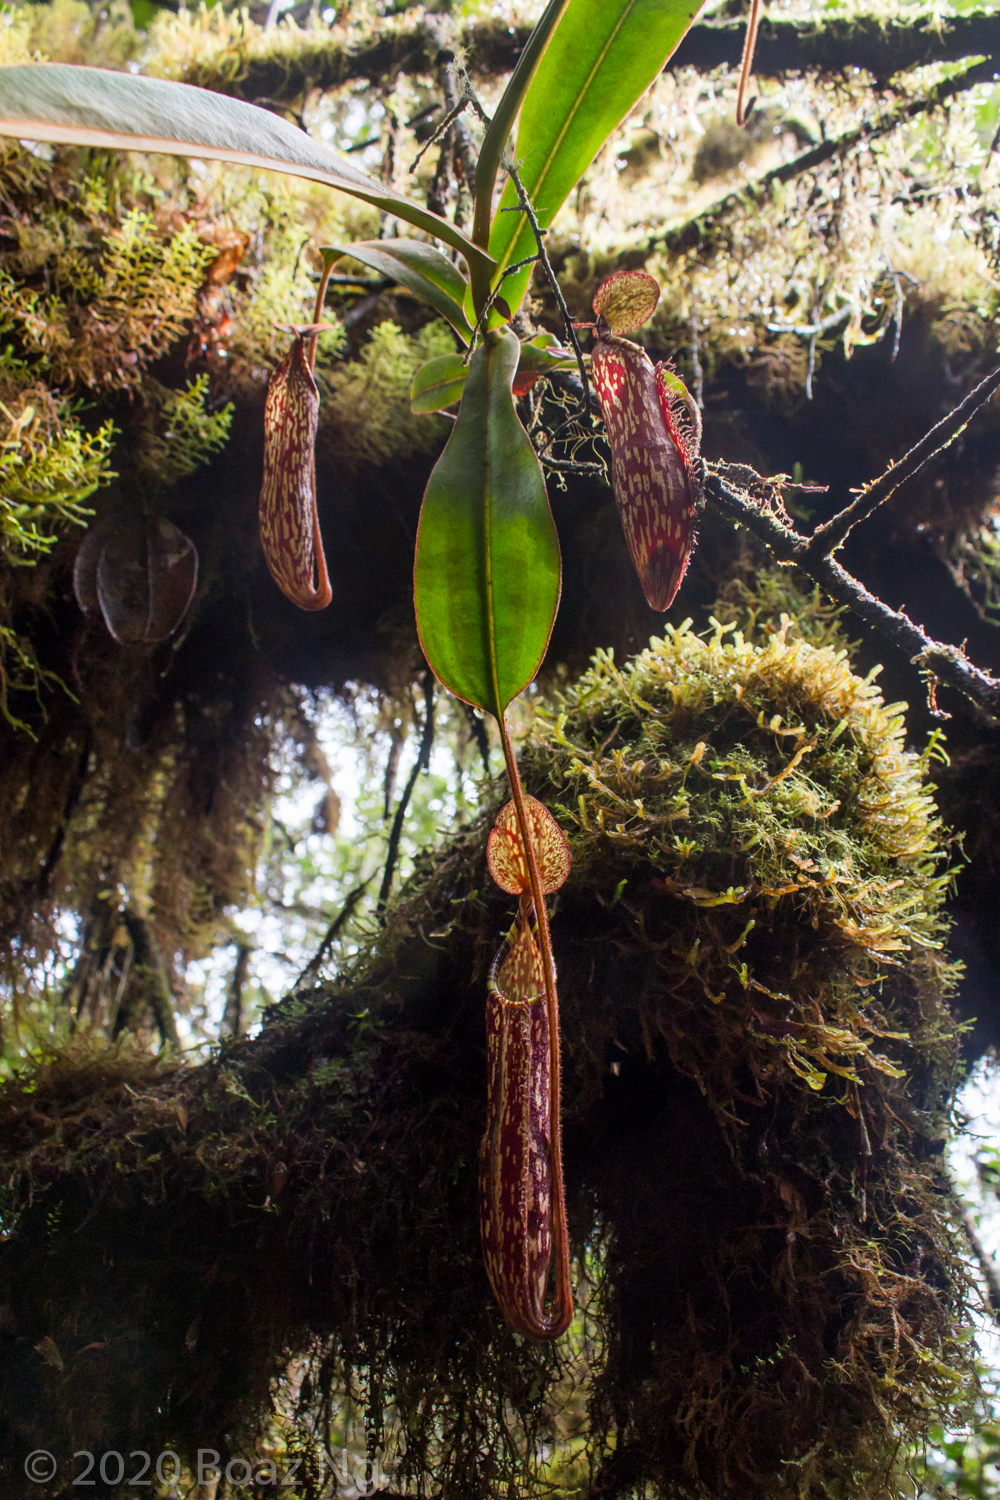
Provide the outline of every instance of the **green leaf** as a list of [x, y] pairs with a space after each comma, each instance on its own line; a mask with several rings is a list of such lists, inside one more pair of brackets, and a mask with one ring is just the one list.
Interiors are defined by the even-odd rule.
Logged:
[[342, 247], [332, 247], [333, 253], [341, 256], [347, 255], [396, 282], [430, 305], [448, 321], [467, 345], [471, 340], [471, 328], [463, 310], [463, 304], [468, 284], [458, 268], [434, 247], [423, 242], [402, 238], [358, 242]]
[[552, 333], [545, 332], [526, 342], [521, 344], [518, 371], [544, 374], [559, 370], [575, 370], [577, 366], [575, 356], [561, 345]]
[[[543, 229], [547, 227], [606, 139], [629, 113], [673, 53], [700, 9], [699, 0], [570, 0], [534, 74], [522, 105], [515, 151], [521, 181]], [[513, 182], [507, 182], [493, 222], [488, 249], [501, 268], [535, 253], [535, 237], [523, 213], [503, 211], [517, 204]], [[504, 296], [516, 311], [528, 286], [532, 267], [526, 267], [505, 283]]]
[[432, 359], [418, 369], [411, 385], [411, 410], [419, 415], [441, 411], [459, 401], [464, 392], [468, 370], [460, 354], [453, 354]]
[[419, 526], [415, 570], [415, 599], [418, 630], [426, 658], [437, 676], [455, 695], [501, 718], [506, 706], [533, 678], [544, 656], [558, 606], [561, 579], [558, 542], [537, 457], [514, 409], [511, 387], [519, 356], [517, 339], [505, 332], [496, 334], [472, 355], [460, 412], [448, 442], [427, 484]]
[[481, 146], [476, 170], [473, 236], [477, 243], [485, 245], [489, 236], [493, 194], [498, 170], [515, 118], [530, 84], [535, 68], [566, 5], [566, 0], [551, 0], [530, 35], [492, 117]]
[[[418, 414], [428, 414], [440, 411], [460, 401], [469, 370], [460, 354], [442, 356], [429, 361], [417, 370], [411, 386], [411, 410]], [[547, 374], [559, 370], [576, 370], [576, 358], [562, 347], [551, 333], [544, 333], [520, 345], [517, 373]]]
[[58, 64], [30, 64], [0, 68], [0, 135], [49, 142], [146, 151], [234, 162], [283, 172], [327, 184], [393, 214], [456, 248], [481, 275], [489, 257], [450, 222], [395, 194], [280, 117], [259, 107], [186, 84], [93, 68]]

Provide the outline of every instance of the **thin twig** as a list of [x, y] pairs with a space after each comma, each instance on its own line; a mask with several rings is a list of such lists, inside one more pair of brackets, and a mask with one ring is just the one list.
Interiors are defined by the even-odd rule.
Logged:
[[459, 700], [463, 709], [482, 761], [484, 769], [484, 773], [488, 778], [491, 774], [489, 741], [485, 723], [482, 718], [472, 706]]
[[848, 318], [852, 309], [848, 306], [841, 309], [818, 322], [811, 324], [789, 324], [769, 323], [765, 324], [766, 330], [773, 333], [782, 334], [792, 333], [812, 338], [822, 335], [830, 331]]
[[448, 130], [466, 108], [469, 101], [463, 96], [455, 106], [448, 111], [421, 147], [411, 164], [409, 170], [411, 174], [415, 172], [424, 155]]
[[424, 677], [425, 714], [417, 758], [400, 799], [393, 822], [388, 845], [385, 868], [376, 908], [376, 915], [383, 921], [386, 906], [391, 889], [407, 809], [419, 775], [429, 764], [434, 732], [435, 680], [433, 673], [428, 669]]
[[895, 298], [892, 321], [894, 329], [893, 347], [891, 357], [891, 362], [895, 362], [899, 352], [901, 338], [904, 308], [904, 299], [900, 274], [887, 262], [887, 269], [893, 283]]
[[330, 924], [316, 952], [299, 974], [291, 987], [290, 993], [294, 993], [307, 977], [318, 970], [329, 949], [348, 921], [375, 876], [371, 875], [350, 891], [345, 900], [342, 909]]
[[456, 111], [453, 121], [453, 135], [457, 157], [464, 178], [470, 190], [475, 178], [477, 154], [468, 124], [461, 116], [467, 99], [467, 90], [463, 87], [456, 87], [456, 74], [459, 66], [454, 49], [448, 39], [443, 18], [427, 17], [427, 27], [439, 49], [439, 61], [442, 65], [441, 86], [448, 112]]
[[[766, 544], [777, 561], [800, 567], [838, 603], [847, 606], [856, 617], [918, 663], [929, 676], [956, 689], [991, 716], [1000, 717], [1000, 682], [971, 663], [961, 648], [932, 639], [903, 612], [889, 608], [829, 555], [813, 556], [809, 550], [809, 538], [803, 537], [765, 505], [754, 501], [744, 487], [745, 468], [716, 463], [705, 467], [705, 493], [723, 512], [738, 520]], [[735, 469], [740, 482], [733, 485], [727, 472]]]
[[[525, 192], [516, 168], [512, 162], [507, 162], [507, 170], [518, 195], [518, 208], [502, 210], [506, 212], [523, 212], [527, 217], [536, 240], [538, 262], [542, 265], [560, 310], [576, 359], [583, 390], [583, 407], [586, 414], [592, 410], [591, 393], [581, 347], [559, 283], [546, 253], [543, 236], [545, 232], [540, 228], [536, 214]], [[505, 274], [509, 275], [514, 268], [510, 267]]]
[[[468, 365], [492, 310], [501, 302], [509, 317], [509, 310], [505, 301], [501, 296], [503, 281], [491, 290], [473, 327], [468, 349], [463, 357], [463, 364]], [[509, 268], [508, 274], [535, 263], [538, 257], [534, 255], [518, 262]]]
[[924, 465], [950, 445], [961, 433], [977, 410], [1000, 388], [1000, 366], [972, 389], [965, 399], [929, 431], [904, 457], [898, 464], [892, 465], [878, 478], [862, 489], [851, 503], [816, 529], [806, 545], [811, 557], [828, 556], [839, 548], [855, 525], [867, 518], [898, 489], [900, 485], [918, 472]]
[[966, 1238], [974, 1257], [978, 1264], [986, 1286], [989, 1304], [994, 1322], [1000, 1325], [1000, 1275], [993, 1257], [987, 1253], [977, 1233], [970, 1208], [951, 1179], [949, 1174], [945, 1174], [953, 1201], [959, 1213]]
[[539, 460], [546, 468], [558, 472], [564, 472], [578, 474], [593, 474], [602, 478], [606, 477], [607, 471], [606, 465], [601, 462], [571, 459], [565, 460], [554, 460], [546, 456], [551, 443], [551, 439], [546, 448], [539, 452]]
[[701, 347], [699, 321], [697, 304], [692, 294], [692, 307], [690, 323], [691, 333], [691, 343], [690, 348], [692, 368], [694, 379], [694, 395], [696, 403], [700, 411], [704, 411], [704, 374], [700, 356]]
[[721, 235], [725, 222], [738, 210], [756, 208], [769, 201], [773, 187], [788, 182], [832, 160], [846, 156], [859, 145], [886, 135], [920, 114], [932, 111], [950, 99], [979, 83], [991, 80], [1000, 69], [1000, 61], [991, 57], [942, 82], [929, 92], [836, 137], [832, 137], [785, 163], [765, 173], [744, 187], [721, 198], [691, 219], [652, 235], [643, 250], [646, 257], [659, 250], [674, 254], [698, 247], [705, 250]]

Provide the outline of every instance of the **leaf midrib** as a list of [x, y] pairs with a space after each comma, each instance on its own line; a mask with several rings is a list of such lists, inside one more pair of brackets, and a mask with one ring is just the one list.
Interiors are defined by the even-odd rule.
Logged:
[[490, 348], [487, 352], [487, 413], [484, 470], [484, 538], [485, 590], [487, 605], [487, 649], [490, 675], [495, 706], [494, 712], [498, 720], [502, 718], [506, 705], [501, 704], [497, 662], [492, 556], [492, 514], [493, 502], [491, 480], [492, 440], [492, 424], [489, 419], [491, 402], [494, 361], [499, 352], [499, 348]]
[[[581, 109], [596, 74], [620, 31], [640, 0], [630, 0], [627, 6], [621, 13], [618, 22], [595, 61], [574, 105], [568, 114], [561, 130], [556, 138], [533, 187], [533, 196], [537, 205], [539, 192], [566, 135]], [[524, 215], [511, 240], [509, 247], [497, 269], [501, 272], [508, 265], [518, 238], [524, 226]], [[544, 212], [539, 215], [536, 209], [540, 222], [544, 219]]]

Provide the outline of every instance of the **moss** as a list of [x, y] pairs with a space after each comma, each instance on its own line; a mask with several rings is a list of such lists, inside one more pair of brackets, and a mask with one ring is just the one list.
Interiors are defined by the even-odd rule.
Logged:
[[165, 239], [156, 229], [149, 215], [135, 208], [125, 213], [120, 224], [108, 229], [96, 256], [88, 256], [66, 236], [60, 246], [54, 236], [37, 239], [25, 233], [22, 238], [21, 269], [28, 272], [54, 260], [53, 279], [59, 290], [49, 295], [27, 288], [7, 270], [0, 271], [0, 331], [15, 335], [26, 356], [34, 358], [55, 383], [99, 387], [136, 385], [145, 366], [170, 348], [190, 324], [195, 312], [197, 290], [210, 253], [190, 226]]
[[191, 475], [224, 447], [228, 439], [234, 413], [232, 402], [213, 412], [206, 409], [209, 392], [209, 376], [203, 372], [183, 390], [168, 389], [149, 379], [144, 386], [144, 395], [149, 409], [149, 429], [135, 459], [135, 465], [143, 481], [160, 489], [169, 489], [180, 480]]
[[58, 675], [44, 667], [29, 636], [13, 626], [13, 571], [33, 566], [56, 547], [69, 528], [84, 526], [93, 512], [86, 503], [96, 490], [111, 480], [110, 459], [114, 429], [110, 420], [91, 433], [81, 424], [71, 404], [36, 378], [8, 349], [0, 371], [0, 714], [12, 728], [33, 735], [30, 724], [12, 709], [12, 698], [21, 703], [34, 698], [36, 712], [43, 714], [46, 692], [66, 690]]
[[14, 566], [28, 564], [52, 549], [68, 524], [82, 527], [93, 513], [84, 502], [111, 478], [109, 463], [113, 434], [113, 424], [108, 420], [94, 433], [88, 433], [76, 419], [69, 404], [39, 382], [30, 380], [23, 367], [0, 381], [0, 552], [5, 562]]
[[409, 337], [392, 321], [380, 322], [357, 360], [337, 367], [327, 375], [331, 404], [321, 418], [328, 429], [328, 443], [343, 457], [376, 465], [435, 448], [440, 444], [444, 421], [416, 415], [410, 411], [409, 393], [415, 371], [427, 360], [454, 351], [455, 339], [442, 323], [434, 321]]
[[70, 1055], [44, 1062], [0, 1093], [6, 1236], [0, 1248], [2, 1465], [33, 1446], [177, 1447], [246, 1455], [260, 1442], [303, 1458], [303, 1494], [319, 1493], [320, 1445], [349, 1430], [380, 1452], [397, 1485], [451, 1498], [541, 1492], [547, 1478], [596, 1496], [868, 1500], [897, 1492], [899, 1453], [967, 1394], [966, 1276], [938, 1158], [947, 1131], [957, 1055], [941, 917], [946, 846], [918, 755], [905, 747], [903, 719], [833, 646], [814, 646], [781, 628], [753, 643], [721, 625], [703, 638], [681, 626], [620, 670], [606, 653], [535, 727], [522, 751], [526, 785], [553, 803], [573, 844], [574, 865], [552, 919], [563, 1012], [566, 1174], [582, 1308], [571, 1335], [554, 1350], [527, 1345], [504, 1329], [489, 1294], [478, 1246], [475, 1160], [484, 1117], [484, 977], [511, 905], [486, 879], [483, 845], [494, 808], [423, 866], [358, 959], [329, 986], [295, 995], [271, 1013], [258, 1041], [230, 1045], [200, 1069], [160, 1071], [137, 1059]]
[[141, 42], [134, 26], [130, 6], [122, 0], [111, 0], [96, 10], [81, 0], [53, 0], [49, 3], [20, 4], [5, 9], [0, 27], [0, 64], [9, 65], [38, 61], [53, 61], [74, 64], [123, 67], [140, 52]]

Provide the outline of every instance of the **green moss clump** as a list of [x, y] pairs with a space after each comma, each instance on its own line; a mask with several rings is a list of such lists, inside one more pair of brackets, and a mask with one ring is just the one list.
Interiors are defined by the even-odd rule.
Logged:
[[[0, 332], [14, 336], [24, 352], [56, 384], [111, 388], [138, 385], [144, 367], [167, 351], [187, 329], [195, 313], [198, 288], [212, 253], [187, 224], [174, 235], [162, 235], [149, 214], [137, 208], [126, 211], [118, 224], [102, 223], [108, 208], [105, 186], [95, 179], [73, 209], [56, 201], [37, 219], [19, 224], [20, 251], [0, 271]], [[38, 291], [17, 276], [32, 278], [48, 265], [54, 291]]]
[[[619, 1047], [656, 1069], [662, 1057], [704, 1100], [758, 1217], [718, 1236], [701, 1226], [703, 1265], [694, 1275], [672, 1267], [667, 1253], [694, 1198], [695, 1142], [675, 1137], [674, 1206], [619, 1159], [645, 1213], [610, 1215], [602, 1295], [609, 1336], [607, 1360], [595, 1406], [618, 1433], [613, 1470], [638, 1465], [670, 1495], [871, 1495], [891, 1484], [896, 1452], [932, 1411], [961, 1400], [966, 1353], [959, 1327], [964, 1279], [942, 1205], [943, 1183], [935, 1159], [945, 1137], [956, 1070], [955, 1028], [944, 1003], [953, 976], [943, 954], [947, 845], [926, 780], [927, 758], [907, 749], [902, 704], [884, 705], [872, 679], [854, 675], [845, 650], [794, 639], [787, 618], [758, 644], [723, 624], [703, 639], [681, 625], [621, 669], [605, 653], [552, 713], [542, 710], [525, 756], [526, 778], [536, 795], [558, 803], [575, 855], [566, 905], [588, 900], [609, 913], [592, 931], [593, 960], [608, 971], [602, 938], [614, 944], [618, 983], [605, 986], [603, 1007], [565, 987], [571, 1072]], [[620, 1195], [604, 1164], [592, 1174], [596, 1197]], [[718, 1202], [720, 1223], [734, 1214], [733, 1202]], [[646, 1348], [639, 1377], [634, 1372], [637, 1340]], [[648, 1328], [633, 1324], [639, 1298]]]
[[169, 389], [150, 379], [145, 382], [144, 392], [149, 408], [149, 426], [136, 456], [136, 466], [143, 482], [166, 489], [192, 474], [223, 448], [227, 442], [234, 413], [232, 402], [215, 412], [205, 409], [209, 393], [209, 376], [203, 372], [184, 389]]
[[[47, 1446], [249, 1451], [265, 1437], [319, 1486], [323, 1435], [343, 1431], [350, 1407], [396, 1486], [454, 1499], [547, 1493], [671, 1500], [867, 1500], [899, 1493], [899, 1455], [967, 1399], [966, 1272], [940, 1160], [957, 1068], [941, 908], [946, 847], [919, 755], [906, 749], [902, 713], [852, 672], [843, 650], [792, 639], [784, 626], [754, 644], [721, 625], [703, 639], [680, 627], [621, 669], [604, 654], [552, 712], [539, 712], [522, 756], [526, 786], [553, 805], [571, 840], [575, 863], [555, 905], [552, 927], [562, 1008], [565, 1171], [581, 1315], [556, 1349], [531, 1346], [504, 1327], [486, 1281], [479, 1243], [476, 1165], [485, 1112], [484, 975], [512, 907], [487, 877], [483, 847], [502, 789], [477, 825], [425, 861], [369, 945], [332, 984], [293, 996], [267, 1018], [261, 1035], [192, 1070], [151, 1071], [138, 1088], [128, 1058], [89, 1069], [61, 1059], [0, 1090], [0, 1145], [7, 1167], [0, 1303], [13, 1311], [0, 1332], [0, 1455]], [[129, 1256], [109, 1266], [105, 1251], [128, 1227]], [[57, 1372], [34, 1352], [48, 1339], [61, 1353]]]
[[109, 464], [114, 428], [108, 420], [94, 433], [88, 433], [75, 417], [69, 403], [38, 382], [32, 381], [16, 363], [0, 374], [0, 553], [4, 562], [14, 566], [34, 563], [39, 555], [51, 551], [67, 524], [84, 525], [92, 512], [85, 507], [86, 500], [111, 478]]
[[439, 443], [445, 423], [439, 418], [414, 415], [410, 409], [410, 389], [415, 372], [423, 363], [442, 354], [454, 352], [455, 339], [439, 320], [426, 325], [411, 336], [406, 334], [394, 323], [386, 320], [376, 327], [357, 360], [326, 371], [330, 400], [327, 412], [320, 411], [327, 441], [337, 454], [355, 462], [383, 464], [392, 456], [399, 458], [418, 452], [432, 451]]
[[[787, 624], [760, 647], [722, 625], [706, 640], [681, 626], [619, 672], [610, 656], [600, 655], [555, 717], [539, 713], [539, 743], [565, 763], [552, 783], [588, 852], [608, 875], [607, 853], [615, 851], [613, 868], [640, 865], [604, 896], [631, 903], [630, 882], [652, 878], [671, 904], [677, 977], [670, 987], [674, 1014], [705, 1001], [724, 1008], [766, 1043], [773, 1061], [762, 1076], [787, 1067], [817, 1092], [836, 1079], [851, 1098], [865, 1064], [897, 1077], [900, 1070], [880, 1045], [908, 1040], [887, 1022], [879, 1004], [880, 982], [904, 959], [927, 961], [941, 949], [944, 925], [940, 911], [949, 878], [942, 866], [941, 832], [921, 757], [905, 749], [904, 704], [884, 706], [872, 680], [855, 677], [845, 651], [787, 639]], [[796, 957], [783, 984], [774, 989], [775, 937], [794, 922]], [[692, 1075], [703, 1082], [702, 1065], [691, 1063]]]
[[111, 479], [110, 460], [114, 431], [111, 420], [89, 433], [79, 421], [70, 402], [35, 378], [8, 350], [0, 366], [0, 716], [15, 729], [33, 735], [29, 724], [11, 709], [12, 696], [34, 695], [41, 711], [43, 690], [61, 685], [58, 676], [41, 665], [31, 639], [13, 623], [11, 604], [13, 571], [31, 567], [52, 550], [68, 528], [85, 525], [92, 512], [85, 504], [92, 494]]

